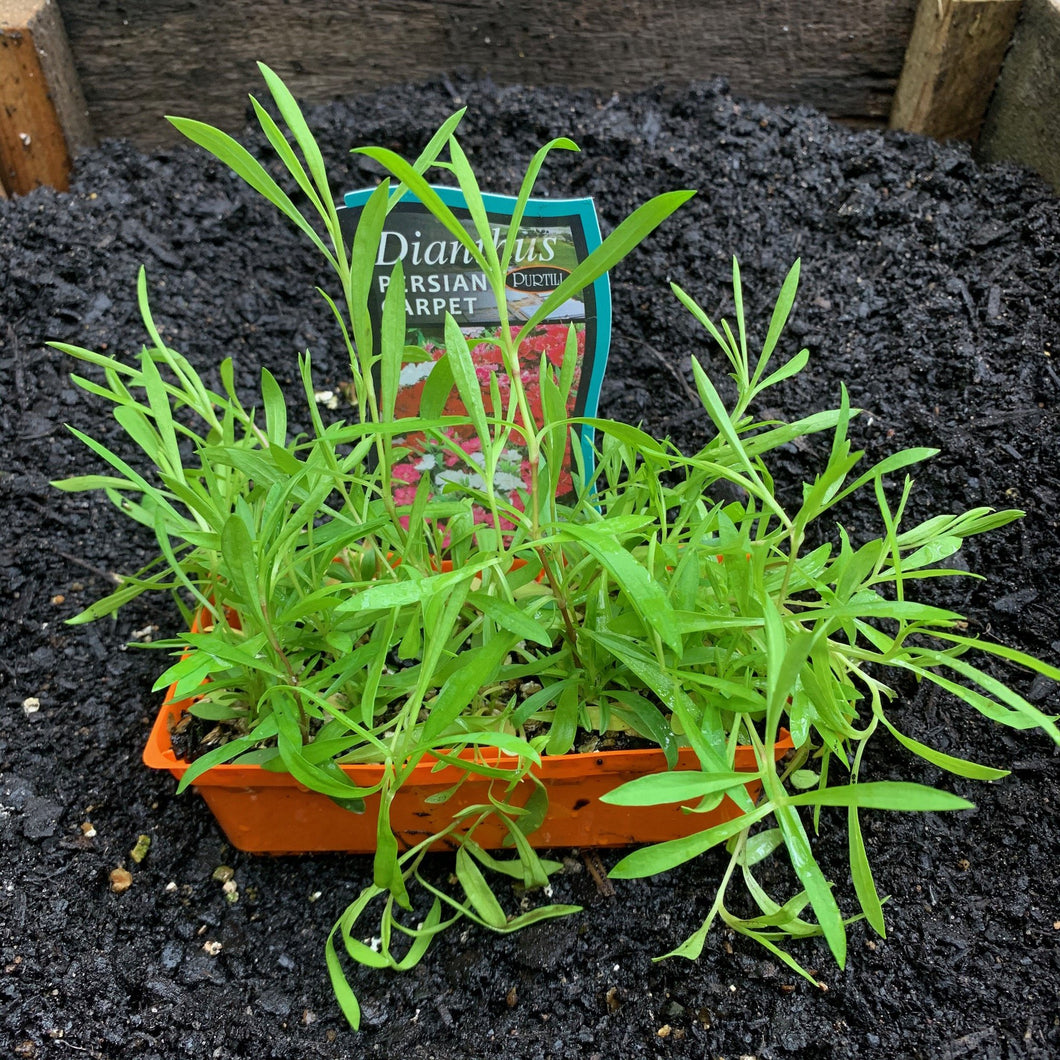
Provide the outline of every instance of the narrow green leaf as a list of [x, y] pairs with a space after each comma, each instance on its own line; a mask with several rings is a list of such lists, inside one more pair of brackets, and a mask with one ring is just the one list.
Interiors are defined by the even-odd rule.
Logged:
[[668, 768], [673, 768], [676, 763], [679, 750], [678, 741], [671, 726], [657, 704], [631, 690], [613, 689], [608, 693], [614, 701], [612, 709], [614, 715], [624, 722], [641, 736], [650, 740], [662, 749], [666, 758]]
[[745, 384], [748, 380], [749, 357], [742, 290], [741, 276], [737, 258], [734, 256], [732, 260], [733, 291], [739, 339], [740, 365], [741, 369], [740, 376], [740, 384]]
[[326, 219], [327, 212], [318, 192], [283, 132], [269, 113], [252, 94], [250, 100], [257, 119], [267, 139], [288, 171], [319, 214]]
[[487, 275], [492, 281], [496, 278], [500, 270], [499, 258], [487, 212], [477, 178], [457, 138], [454, 136], [450, 138], [449, 145], [452, 171], [456, 176], [480, 243], [484, 255], [488, 264]]
[[745, 470], [752, 480], [757, 482], [759, 477], [757, 472], [750, 460], [716, 388], [697, 359], [693, 357], [691, 362], [697, 390], [704, 407], [721, 436], [728, 445], [739, 463]]
[[776, 806], [776, 819], [783, 835], [788, 854], [797, 875], [805, 888], [823, 934], [839, 966], [844, 968], [846, 959], [846, 937], [843, 919], [830, 886], [813, 856], [804, 828], [796, 810], [790, 805]]
[[810, 355], [808, 350], [802, 349], [781, 367], [776, 370], [755, 386], [755, 394], [760, 393], [773, 386], [801, 372], [808, 364]]
[[755, 834], [747, 839], [740, 862], [747, 868], [752, 867], [765, 859], [783, 845], [783, 835], [779, 828], [774, 827]]
[[[462, 845], [485, 867], [490, 870], [524, 882], [526, 878], [524, 866], [519, 858], [505, 859], [497, 859], [471, 839], [465, 836]], [[563, 862], [537, 858], [546, 883], [548, 875], [563, 868]]]
[[659, 442], [650, 435], [636, 427], [619, 422], [593, 417], [573, 417], [568, 421], [573, 425], [586, 425], [636, 449], [639, 456], [658, 456], [667, 455], [671, 449], [666, 443]]
[[648, 629], [657, 632], [663, 643], [678, 653], [681, 649], [682, 638], [676, 622], [672, 606], [663, 588], [628, 551], [615, 541], [613, 527], [608, 523], [593, 525], [570, 523], [563, 526], [562, 535], [572, 538], [589, 551], [609, 571], [624, 594], [640, 616]]
[[[901, 562], [901, 567], [903, 574], [908, 571], [936, 564], [959, 551], [963, 543], [963, 538], [955, 536], [943, 536], [929, 543], [902, 557]], [[886, 576], [890, 572], [884, 571], [882, 576]]]
[[157, 467], [180, 479], [184, 477], [182, 464], [173, 417], [173, 410], [157, 365], [148, 357], [142, 357], [143, 382], [160, 444], [159, 450], [152, 457]]
[[734, 353], [730, 348], [728, 342], [702, 308], [676, 283], [671, 282], [670, 287], [677, 298], [685, 307], [708, 332], [714, 340], [731, 360]]
[[447, 312], [445, 323], [445, 342], [448, 362], [454, 378], [459, 395], [479, 437], [485, 445], [490, 435], [482, 393], [481, 383], [478, 378], [466, 338], [452, 315]]
[[964, 647], [977, 649], [1010, 661], [1049, 678], [1056, 682], [1060, 682], [1060, 669], [1019, 650], [997, 643], [947, 632], [935, 633], [938, 637]]
[[728, 924], [735, 930], [761, 945], [795, 972], [817, 988], [822, 988], [823, 984], [809, 970], [804, 967], [790, 954], [778, 946], [764, 933], [742, 929], [738, 920], [734, 918], [724, 917], [724, 910], [723, 916]]
[[496, 677], [498, 669], [519, 638], [517, 634], [506, 632], [490, 639], [487, 643], [462, 654], [460, 667], [448, 678], [430, 708], [430, 714], [424, 726], [421, 741], [425, 745], [442, 735], [468, 705], [479, 690], [489, 685]]
[[384, 300], [380, 332], [380, 416], [387, 421], [394, 421], [396, 400], [400, 382], [400, 375], [406, 337], [405, 282], [402, 263], [398, 261], [394, 266]]
[[215, 766], [224, 764], [244, 753], [275, 737], [278, 731], [275, 716], [270, 715], [262, 719], [247, 736], [237, 738], [210, 751], [196, 759], [185, 771], [178, 782], [177, 793], [182, 793], [199, 777]]
[[266, 419], [266, 434], [272, 444], [282, 447], [286, 444], [287, 426], [287, 408], [283, 393], [273, 374], [263, 367], [261, 373], [261, 390]]
[[[631, 640], [603, 631], [596, 631], [584, 628], [581, 633], [603, 646], [635, 674], [678, 718], [686, 736], [705, 770], [711, 772], [726, 772], [731, 763], [728, 759], [723, 733], [712, 731], [705, 732], [695, 704], [672, 675], [660, 668], [656, 662], [640, 654], [633, 648]], [[750, 799], [737, 788], [733, 794], [734, 800], [745, 809], [750, 807]]]
[[436, 898], [421, 927], [417, 929], [407, 929], [395, 921], [395, 926], [399, 927], [403, 932], [412, 936], [413, 942], [405, 956], [394, 965], [396, 971], [407, 971], [414, 967], [422, 958], [436, 934], [455, 923], [456, 917], [452, 918], [444, 924], [441, 923], [441, 902]]
[[[772, 354], [786, 325], [797, 294], [802, 259], [796, 259], [786, 276], [773, 310], [767, 335], [755, 373], [753, 382], [757, 387], [758, 381]], [[767, 380], [759, 386], [763, 389], [772, 383]]]
[[471, 855], [461, 846], [456, 853], [456, 875], [471, 906], [486, 924], [496, 929], [506, 926], [507, 917]]
[[114, 591], [65, 621], [69, 625], [81, 625], [112, 614], [129, 602], [147, 591], [154, 589], [163, 589], [172, 587], [164, 584], [153, 585], [136, 581], [127, 581]]
[[[792, 692], [799, 677], [821, 634], [801, 631], [793, 634], [783, 646], [783, 652], [769, 651], [768, 662], [770, 669], [770, 678], [768, 708], [768, 716], [772, 719], [780, 719], [787, 699]], [[764, 615], [771, 616], [776, 613], [772, 601], [766, 601]], [[782, 623], [778, 621], [778, 627], [782, 627]], [[770, 625], [767, 618], [767, 630]]]
[[157, 433], [152, 429], [148, 416], [141, 406], [128, 406], [122, 405], [113, 410], [114, 417], [133, 441], [141, 448], [153, 464], [164, 469], [168, 468], [163, 446]]
[[380, 807], [377, 819], [376, 850], [373, 862], [373, 882], [375, 886], [390, 893], [398, 904], [406, 909], [411, 909], [411, 904], [402, 874], [398, 857], [399, 851], [397, 842], [390, 825], [390, 806], [393, 798], [394, 776], [392, 770], [388, 767], [384, 777]]
[[203, 682], [213, 671], [228, 668], [203, 652], [189, 652], [186, 656], [165, 670], [152, 687], [152, 691], [158, 691], [172, 684], [175, 686], [173, 699], [178, 700], [185, 699], [196, 693]]
[[508, 228], [504, 251], [501, 260], [501, 270], [505, 275], [508, 271], [525, 211], [526, 204], [532, 192], [541, 168], [549, 153], [558, 149], [579, 152], [578, 146], [566, 137], [560, 137], [550, 141], [536, 151], [521, 184]]
[[406, 186], [431, 213], [461, 244], [471, 257], [485, 272], [489, 273], [489, 265], [473, 238], [424, 177], [399, 155], [389, 149], [377, 147], [354, 148], [353, 154], [362, 154], [375, 160]]
[[[130, 484], [152, 500], [155, 505], [165, 510], [168, 518], [172, 518], [179, 524], [181, 520], [178, 514], [172, 507], [161, 491], [149, 483], [127, 463], [105, 446], [73, 427], [68, 427], [71, 433], [120, 473], [127, 478]], [[146, 524], [153, 525], [153, 519]], [[120, 502], [118, 507], [124, 507]]]
[[344, 941], [346, 950], [350, 957], [358, 963], [370, 968], [381, 969], [392, 968], [394, 962], [390, 956], [374, 949], [370, 946], [350, 935], [346, 935]]
[[[1026, 730], [1042, 726], [1042, 722], [1036, 714], [1029, 714], [1024, 710], [1013, 709], [978, 691], [947, 678], [930, 667], [947, 665], [950, 657], [942, 653], [920, 651], [918, 655], [930, 664], [927, 668], [910, 664], [899, 659], [892, 660], [890, 665], [908, 670], [946, 690], [988, 718], [1000, 724], [1019, 730]], [[1054, 721], [1041, 715], [1050, 724]]]
[[[993, 695], [1028, 723], [1043, 729], [1056, 743], [1060, 745], [1060, 731], [1052, 718], [1044, 714], [1023, 697], [1002, 682], [964, 660], [947, 655], [939, 662], [979, 685], [986, 692]], [[934, 631], [937, 636], [958, 644], [966, 643], [981, 650], [1021, 664], [1054, 680], [1060, 680], [1060, 671], [1021, 652], [988, 642], [983, 642]], [[937, 674], [931, 678], [937, 681]]]
[[229, 721], [244, 718], [247, 713], [243, 710], [238, 710], [229, 704], [202, 699], [192, 703], [188, 708], [188, 712], [195, 717], [215, 721]]
[[499, 597], [483, 592], [472, 592], [468, 597], [468, 602], [488, 617], [501, 628], [516, 634], [522, 639], [548, 647], [552, 646], [553, 638], [545, 627], [536, 619], [521, 608]]
[[860, 826], [857, 807], [851, 806], [848, 812], [848, 840], [849, 856], [852, 879], [865, 918], [881, 938], [886, 936], [886, 927], [883, 915], [882, 906], [875, 884], [869, 863]]
[[609, 872], [609, 877], [615, 879], [633, 879], [656, 875], [686, 862], [723, 842], [772, 813], [774, 809], [773, 803], [765, 803], [746, 815], [689, 836], [667, 841], [638, 849], [622, 858]]
[[303, 154], [320, 195], [320, 200], [324, 206], [334, 212], [334, 204], [325, 164], [319, 148], [294, 97], [284, 83], [266, 64], [259, 62], [258, 67], [263, 76], [282, 117], [293, 134], [297, 143]]
[[[528, 780], [532, 785], [532, 790], [522, 807], [523, 813], [514, 820], [515, 829], [523, 836], [530, 836], [543, 825], [549, 811], [549, 797], [547, 788], [529, 773]], [[521, 853], [519, 861], [525, 872], [524, 880], [526, 887], [546, 886], [548, 873], [543, 862], [529, 844], [526, 849], [527, 853]], [[563, 863], [551, 862], [557, 870]]]
[[249, 613], [244, 614], [245, 620], [258, 612], [260, 605], [260, 592], [257, 569], [254, 560], [255, 553], [253, 540], [245, 522], [238, 514], [232, 514], [227, 519], [221, 531], [221, 551], [225, 566], [228, 584], [233, 588]]
[[919, 447], [900, 451], [885, 458], [854, 480], [831, 500], [835, 503], [855, 492], [869, 482], [931, 458], [938, 454], [938, 449]]
[[514, 917], [502, 928], [493, 928], [498, 934], [511, 934], [536, 924], [549, 920], [571, 915], [583, 911], [581, 906], [561, 904], [557, 903], [540, 907]]
[[947, 771], [956, 775], [975, 780], [990, 781], [996, 780], [1008, 775], [1010, 771], [995, 768], [943, 753], [899, 732], [886, 717], [879, 715], [883, 723], [897, 741], [918, 756]]
[[856, 783], [841, 787], [828, 787], [787, 797], [785, 803], [790, 806], [818, 805], [823, 806], [854, 806], [865, 808], [900, 811], [939, 811], [971, 809], [975, 806], [967, 800], [948, 792], [917, 783], [880, 781], [876, 782]]
[[341, 966], [334, 944], [334, 935], [339, 926], [337, 923], [328, 936], [325, 951], [326, 963], [333, 992], [343, 1014], [352, 1029], [358, 1032], [360, 1025], [360, 1007], [356, 996], [350, 986]]
[[579, 695], [579, 688], [573, 683], [564, 685], [558, 693], [552, 719], [549, 726], [546, 754], [560, 756], [571, 752], [576, 739], [582, 704]]
[[455, 386], [455, 381], [452, 364], [449, 355], [445, 354], [435, 363], [428, 376], [421, 394], [420, 415], [424, 420], [434, 420], [439, 418]]
[[[242, 667], [249, 671], [257, 670], [278, 677], [283, 676], [283, 669], [268, 659], [265, 649], [266, 637], [263, 632], [249, 638], [244, 634], [227, 631], [227, 637], [240, 636], [239, 644], [224, 639], [225, 634], [216, 626], [209, 633], [187, 633], [178, 638], [189, 648], [193, 648], [195, 652], [212, 658], [231, 667]], [[165, 687], [159, 680], [155, 688]]]
[[139, 489], [127, 480], [112, 476], [94, 475], [74, 476], [66, 479], [50, 481], [49, 485], [65, 492], [74, 492], [109, 489], [120, 490]]
[[582, 262], [575, 268], [564, 282], [544, 301], [520, 330], [518, 337], [519, 341], [568, 300], [601, 276], [621, 260], [685, 202], [694, 195], [694, 191], [685, 190], [665, 193], [650, 200], [628, 217]]
[[[270, 690], [277, 730], [277, 744], [284, 767], [294, 779], [312, 790], [336, 799], [343, 800], [348, 806], [358, 804], [353, 800], [360, 800], [365, 792], [350, 781], [338, 766], [331, 761], [318, 765], [305, 756], [302, 733], [299, 727], [299, 711], [294, 701], [292, 689], [279, 686]], [[363, 812], [364, 805], [361, 801], [359, 812]]]
[[[377, 187], [361, 210], [353, 239], [350, 261], [350, 312], [357, 354], [363, 367], [371, 359], [374, 341], [368, 307], [375, 275], [375, 263], [386, 219], [389, 182], [383, 182]], [[342, 322], [342, 315], [333, 304], [334, 315]]]
[[[431, 750], [438, 759], [483, 775], [511, 781], [518, 765], [517, 760], [524, 759], [535, 764], [539, 764], [542, 756], [531, 744], [509, 732], [499, 731], [467, 731], [448, 738], [446, 742], [495, 748], [512, 759], [511, 767], [495, 768], [449, 755], [435, 747]], [[422, 743], [414, 750], [418, 752], [429, 749]]]
[[186, 137], [215, 156], [300, 228], [334, 268], [337, 264], [333, 255], [310, 224], [295, 207], [287, 195], [251, 154], [229, 135], [207, 124], [186, 118], [167, 116], [167, 120]]
[[424, 601], [431, 597], [446, 593], [460, 583], [468, 581], [481, 573], [481, 566], [470, 566], [461, 569], [432, 575], [428, 577], [406, 578], [396, 581], [377, 582], [349, 597], [336, 606], [336, 612], [345, 613], [372, 610], [386, 610]]
[[[440, 125], [423, 150], [413, 163], [412, 167], [415, 172], [422, 175], [437, 162], [438, 157], [450, 140], [467, 110], [466, 105], [452, 114]], [[388, 212], [400, 201], [408, 189], [404, 184], [399, 184], [390, 197]]]
[[643, 776], [627, 782], [600, 797], [600, 801], [609, 804], [627, 806], [643, 806], [692, 801], [714, 792], [723, 792], [735, 787], [744, 785], [759, 778], [760, 773], [711, 773], [682, 770]]
[[165, 351], [166, 347], [155, 324], [150, 308], [147, 286], [146, 268], [141, 264], [137, 278], [137, 292], [138, 306], [146, 329], [156, 349]]

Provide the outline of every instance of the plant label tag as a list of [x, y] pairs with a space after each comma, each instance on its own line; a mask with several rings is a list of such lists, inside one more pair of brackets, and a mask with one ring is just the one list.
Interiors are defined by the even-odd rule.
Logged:
[[[471, 255], [440, 221], [408, 191], [388, 212], [375, 264], [369, 308], [378, 337], [385, 293], [395, 264], [400, 261], [405, 274], [407, 345], [423, 350], [424, 359], [403, 364], [395, 415], [417, 417], [426, 380], [445, 350], [444, 327], [447, 314], [452, 316], [469, 342], [488, 413], [504, 414], [510, 386], [495, 339], [503, 325], [493, 289]], [[506, 275], [506, 308], [513, 337], [572, 272], [602, 241], [594, 203], [590, 198], [557, 200], [528, 199]], [[595, 417], [610, 342], [611, 324], [610, 288], [606, 274], [552, 310], [519, 343], [519, 364], [532, 415], [540, 424], [541, 402], [539, 376], [542, 354], [559, 370], [572, 324], [578, 345], [575, 380], [566, 406], [569, 417]], [[394, 492], [399, 503], [409, 503], [423, 474], [430, 474], [436, 496], [447, 483], [481, 489], [483, 483], [448, 449], [432, 440], [410, 437], [396, 440], [412, 452], [394, 471], [404, 485]], [[521, 494], [527, 483], [526, 451], [514, 442], [500, 463], [493, 484], [506, 499], [522, 508]], [[493, 240], [502, 255], [517, 199], [488, 193], [483, 196]], [[362, 210], [374, 189], [347, 192], [340, 213], [347, 242], [351, 242]], [[458, 189], [438, 186], [433, 188], [476, 242], [478, 237], [463, 195]], [[570, 449], [568, 445], [556, 494], [562, 497], [573, 490]], [[576, 429], [586, 467], [592, 468], [592, 430], [583, 426]], [[462, 415], [466, 411], [454, 389], [445, 407], [445, 415]], [[495, 383], [503, 408], [492, 410], [491, 387]], [[478, 440], [464, 432], [461, 445], [474, 447]]]

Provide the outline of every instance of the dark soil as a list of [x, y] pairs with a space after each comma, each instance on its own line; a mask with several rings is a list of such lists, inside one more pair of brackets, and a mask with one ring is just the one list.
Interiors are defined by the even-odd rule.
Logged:
[[[906, 732], [945, 750], [1013, 769], [990, 787], [945, 777], [881, 738], [867, 772], [944, 785], [977, 801], [977, 811], [950, 815], [866, 815], [866, 832], [890, 927], [885, 941], [854, 925], [848, 967], [839, 971], [818, 942], [797, 951], [829, 986], [821, 993], [756, 947], [716, 930], [699, 963], [650, 961], [698, 925], [722, 861], [712, 856], [651, 881], [616, 883], [614, 897], [603, 896], [577, 857], [556, 885], [557, 900], [584, 903], [583, 915], [507, 938], [472, 929], [440, 943], [410, 975], [352, 973], [365, 1010], [362, 1034], [349, 1033], [331, 996], [322, 957], [326, 931], [370, 875], [365, 857], [253, 858], [230, 850], [200, 801], [140, 765], [162, 657], [125, 645], [179, 631], [179, 614], [166, 602], [139, 602], [113, 620], [71, 629], [65, 620], [152, 554], [152, 539], [100, 498], [56, 493], [47, 482], [98, 465], [62, 426], [67, 420], [117, 445], [117, 431], [99, 404], [71, 385], [69, 361], [42, 346], [47, 338], [135, 353], [142, 338], [134, 297], [137, 266], [147, 263], [156, 315], [171, 342], [204, 367], [229, 354], [248, 393], [263, 363], [294, 389], [297, 351], [312, 348], [321, 389], [343, 381], [342, 350], [312, 286], [322, 275], [297, 236], [222, 168], [189, 149], [147, 156], [111, 143], [81, 160], [73, 190], [0, 202], [1, 589], [5, 610], [0, 657], [0, 817], [4, 854], [0, 951], [3, 1055], [129, 1057], [629, 1058], [634, 1057], [1048, 1057], [1060, 1055], [1060, 838], [1056, 748], [1041, 732], [1004, 732], [944, 696], [908, 687], [894, 712]], [[793, 417], [836, 404], [841, 380], [861, 409], [856, 438], [872, 460], [909, 445], [937, 446], [942, 454], [920, 470], [910, 516], [981, 506], [1026, 508], [1027, 519], [967, 546], [963, 559], [990, 581], [961, 578], [927, 587], [968, 616], [972, 628], [1056, 662], [1060, 659], [1060, 429], [1060, 204], [1038, 180], [1014, 168], [981, 169], [965, 149], [902, 135], [848, 131], [815, 112], [736, 102], [721, 85], [619, 99], [468, 84], [464, 142], [488, 187], [511, 193], [534, 148], [554, 135], [572, 135], [584, 153], [554, 158], [542, 178], [548, 195], [594, 195], [606, 230], [653, 192], [698, 187], [697, 198], [612, 276], [618, 325], [602, 410], [693, 446], [707, 437], [706, 417], [690, 401], [688, 356], [696, 352], [720, 378], [723, 365], [665, 287], [672, 277], [715, 312], [726, 311], [731, 254], [740, 256], [753, 320], [759, 320], [793, 259], [802, 256], [804, 277], [790, 339], [811, 348], [811, 368], [770, 396], [768, 412]], [[312, 112], [337, 187], [361, 187], [374, 175], [346, 149], [369, 141], [413, 154], [455, 103], [444, 86], [394, 90]], [[779, 476], [786, 491], [824, 462], [824, 441], [783, 453]], [[816, 844], [849, 908], [839, 816]], [[1016, 673], [1010, 679], [1045, 710], [1060, 711], [1056, 686]], [[879, 532], [868, 504], [841, 513], [853, 536]], [[241, 899], [229, 904], [213, 871], [231, 866]], [[127, 892], [111, 893], [108, 873], [124, 863], [133, 877]], [[140, 865], [128, 855], [142, 833], [153, 841]]]

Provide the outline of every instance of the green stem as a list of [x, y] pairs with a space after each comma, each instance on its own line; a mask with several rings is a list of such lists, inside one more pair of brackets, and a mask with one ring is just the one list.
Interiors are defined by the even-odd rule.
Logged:
[[715, 898], [707, 915], [699, 929], [676, 950], [655, 960], [678, 955], [696, 959], [701, 952], [704, 941], [717, 917], [724, 910], [724, 898], [736, 867], [743, 852], [750, 832], [749, 828], [739, 833], [728, 864], [715, 893]]
[[571, 649], [573, 661], [576, 667], [580, 669], [582, 665], [577, 648], [577, 635], [567, 599], [562, 589], [562, 585], [557, 581], [543, 546], [538, 545], [534, 547], [538, 555], [564, 622], [565, 634]]
[[797, 523], [791, 530], [790, 539], [791, 544], [781, 587], [777, 597], [778, 606], [782, 606], [786, 600], [791, 579], [795, 569], [804, 537], [801, 525]]

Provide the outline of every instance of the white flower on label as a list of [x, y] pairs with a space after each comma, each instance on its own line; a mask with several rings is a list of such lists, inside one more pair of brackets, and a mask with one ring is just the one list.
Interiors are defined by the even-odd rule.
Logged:
[[409, 387], [427, 379], [434, 367], [433, 361], [407, 363], [401, 366], [399, 380], [401, 387]]
[[496, 488], [504, 492], [509, 493], [525, 485], [521, 476], [502, 471], [498, 471], [494, 477], [494, 484]]

